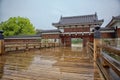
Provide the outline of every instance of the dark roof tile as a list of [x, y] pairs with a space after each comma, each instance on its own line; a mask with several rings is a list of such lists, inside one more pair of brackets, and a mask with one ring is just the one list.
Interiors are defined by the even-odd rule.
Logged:
[[98, 20], [97, 14], [95, 13], [96, 14], [88, 15], [79, 16], [65, 17], [61, 17], [59, 22], [57, 23], [55, 23], [51, 24], [58, 28], [60, 26], [69, 25], [67, 26], [72, 25], [78, 25], [91, 24], [97, 24], [102, 25], [102, 24], [104, 20], [102, 19], [103, 20]]
[[118, 16], [113, 16], [111, 20], [106, 26], [107, 27], [112, 27], [112, 26], [115, 22], [120, 21], [120, 15]]
[[41, 37], [41, 35], [18, 35], [14, 36], [9, 36], [4, 38], [28, 38], [37, 37]]
[[110, 27], [112, 28], [104, 27], [99, 29], [101, 30], [99, 31], [107, 31], [114, 30], [114, 28]]
[[66, 17], [62, 17], [59, 22], [61, 24], [67, 24], [76, 23], [74, 24], [79, 23], [88, 23], [97, 21], [98, 19], [96, 15], [83, 15], [85, 16], [80, 16]]
[[41, 33], [51, 33], [60, 32], [60, 30], [56, 29], [52, 29], [54, 30], [42, 30]]

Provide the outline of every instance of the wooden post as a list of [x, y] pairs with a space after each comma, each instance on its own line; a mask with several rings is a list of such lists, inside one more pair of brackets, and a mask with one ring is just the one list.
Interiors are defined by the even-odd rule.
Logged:
[[54, 41], [54, 47], [56, 47], [56, 43]]
[[0, 55], [4, 54], [5, 53], [4, 44], [4, 37], [2, 33], [4, 32], [2, 31], [0, 31]]
[[39, 45], [39, 50], [41, 47], [41, 42]]
[[27, 52], [29, 49], [29, 45], [30, 44], [26, 43], [26, 48]]
[[16, 47], [16, 51], [20, 50], [19, 49], [17, 45]]
[[99, 52], [97, 48], [97, 47], [100, 43], [100, 39], [94, 39], [94, 61], [96, 61], [99, 53], [97, 52]]
[[100, 27], [95, 27], [94, 36], [94, 61], [96, 61], [98, 56], [98, 52], [101, 52], [99, 51], [98, 51], [97, 46], [100, 45], [100, 36], [101, 38], [100, 29], [99, 31]]

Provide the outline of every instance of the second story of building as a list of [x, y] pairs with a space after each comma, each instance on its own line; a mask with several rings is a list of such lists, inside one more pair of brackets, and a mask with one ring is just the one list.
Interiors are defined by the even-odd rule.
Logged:
[[120, 39], [120, 15], [118, 16], [113, 16], [111, 20], [107, 25], [106, 28], [108, 28], [113, 29], [116, 35], [116, 37], [119, 37]]
[[96, 13], [95, 14], [87, 15], [79, 16], [65, 17], [61, 17], [58, 23], [53, 23], [52, 25], [59, 29], [62, 33], [76, 33], [74, 32], [80, 33], [84, 33], [82, 32], [87, 33], [92, 32], [93, 29], [97, 26], [101, 26], [104, 20], [102, 19], [103, 20], [98, 20], [98, 17]]
[[110, 28], [114, 27], [115, 28], [120, 28], [120, 15], [118, 16], [113, 17], [115, 16], [113, 16], [111, 20], [106, 26], [106, 27]]

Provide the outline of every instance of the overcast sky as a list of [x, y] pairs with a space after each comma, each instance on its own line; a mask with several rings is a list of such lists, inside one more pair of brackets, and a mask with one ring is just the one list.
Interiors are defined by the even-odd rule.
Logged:
[[54, 29], [54, 27], [52, 25], [53, 22], [58, 22], [61, 15], [64, 17], [67, 16], [77, 16], [82, 15], [95, 14], [96, 11], [99, 19], [104, 19], [105, 22], [104, 23], [102, 26], [104, 26], [109, 22], [113, 15], [114, 16], [120, 15], [120, 0], [0, 0], [0, 22], [3, 21], [7, 20], [9, 17], [13, 17], [17, 16], [26, 17], [30, 19], [33, 24], [36, 28], [37, 29]]

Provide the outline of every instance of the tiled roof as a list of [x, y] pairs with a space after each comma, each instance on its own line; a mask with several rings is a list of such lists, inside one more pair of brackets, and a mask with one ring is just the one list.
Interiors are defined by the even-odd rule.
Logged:
[[56, 29], [52, 29], [54, 30], [42, 30], [41, 33], [53, 33], [60, 32], [60, 30]]
[[100, 31], [110, 31], [115, 29], [113, 28], [103, 27], [105, 28], [100, 28]]
[[[114, 31], [115, 30], [112, 26], [111, 28], [107, 27], [99, 27], [99, 31]], [[95, 27], [93, 30], [94, 33], [95, 29]]]
[[116, 21], [120, 21], [120, 15], [118, 16], [113, 17], [115, 16], [113, 16], [111, 20], [106, 26], [107, 27], [111, 27]]
[[96, 15], [86, 15], [84, 16], [80, 16], [66, 17], [62, 17], [59, 23], [62, 24], [76, 23], [80, 23], [89, 22], [93, 22], [99, 19], [97, 17]]
[[28, 39], [32, 38], [30, 39], [37, 38], [41, 38], [41, 35], [21, 35], [19, 36], [9, 36], [4, 38], [7, 39], [14, 39], [12, 38], [17, 39]]
[[[53, 25], [59, 24], [63, 25], [70, 24], [83, 24], [90, 23], [94, 23], [99, 21], [97, 15], [98, 14], [94, 14], [90, 15], [87, 15], [79, 16], [65, 17], [61, 17], [60, 21], [57, 23], [53, 23]], [[103, 21], [103, 20], [102, 19], [102, 21]]]
[[119, 19], [120, 21], [120, 14], [119, 16], [113, 17], [113, 19]]

